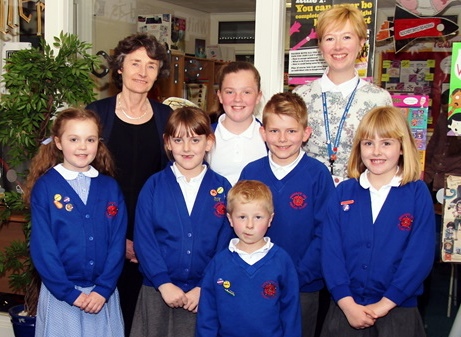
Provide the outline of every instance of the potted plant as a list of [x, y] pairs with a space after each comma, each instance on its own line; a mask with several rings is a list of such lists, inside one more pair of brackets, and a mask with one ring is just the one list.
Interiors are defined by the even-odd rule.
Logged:
[[19, 172], [16, 189], [0, 194], [0, 226], [6, 223], [15, 212], [24, 216], [24, 240], [13, 242], [0, 253], [0, 277], [9, 272], [9, 286], [12, 292], [25, 294], [25, 310], [29, 316], [35, 316], [36, 312], [40, 282], [29, 255], [28, 245], [31, 228], [29, 207], [22, 198], [21, 182], [25, 180], [27, 172], [27, 164], [35, 154], [42, 141], [48, 137], [52, 119], [58, 111], [69, 106], [85, 105], [95, 99], [95, 83], [91, 74], [95, 66], [99, 65], [98, 57], [87, 53], [92, 44], [80, 41], [76, 35], [61, 33], [59, 37], [54, 37], [54, 49], [42, 39], [40, 48], [17, 50], [7, 60], [3, 80], [8, 93], [1, 96], [0, 107], [0, 143], [5, 151], [3, 161]]

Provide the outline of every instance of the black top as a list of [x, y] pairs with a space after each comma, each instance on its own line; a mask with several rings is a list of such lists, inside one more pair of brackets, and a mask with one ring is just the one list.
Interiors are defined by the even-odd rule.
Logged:
[[[107, 145], [116, 163], [116, 179], [119, 183], [123, 192], [128, 211], [128, 223], [133, 225], [136, 205], [138, 195], [146, 180], [153, 174], [162, 169], [161, 160], [161, 148], [163, 144], [156, 135], [156, 125], [154, 117], [144, 124], [136, 125], [127, 123], [115, 117], [110, 139]], [[127, 238], [132, 239], [133, 227], [128, 229]]]
[[115, 162], [116, 168], [116, 179], [120, 185], [124, 195], [128, 213], [128, 218], [127, 239], [133, 240], [134, 219], [137, 197], [146, 180], [153, 174], [164, 168], [168, 162], [163, 143], [163, 133], [168, 118], [172, 111], [170, 107], [153, 100], [149, 100], [154, 113], [154, 117], [144, 124], [136, 125], [124, 122], [117, 117], [115, 113], [116, 103], [116, 95], [93, 102], [86, 107], [96, 112], [100, 117], [103, 127], [103, 135], [104, 141], [111, 152]]

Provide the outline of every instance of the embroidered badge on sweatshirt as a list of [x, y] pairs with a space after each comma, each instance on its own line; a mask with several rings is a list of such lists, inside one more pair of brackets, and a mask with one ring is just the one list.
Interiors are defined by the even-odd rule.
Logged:
[[226, 206], [223, 200], [224, 198], [224, 188], [222, 187], [218, 187], [218, 188], [210, 190], [210, 195], [215, 199], [213, 200], [217, 203], [214, 205], [215, 212], [215, 216], [220, 217], [224, 217], [226, 214]]

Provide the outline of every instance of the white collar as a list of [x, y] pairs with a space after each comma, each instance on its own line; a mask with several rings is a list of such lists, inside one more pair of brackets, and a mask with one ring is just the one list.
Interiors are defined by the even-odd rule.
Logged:
[[236, 137], [244, 137], [250, 139], [253, 137], [254, 124], [256, 123], [255, 118], [255, 116], [252, 116], [252, 122], [248, 128], [243, 132], [238, 135], [235, 134], [226, 129], [223, 124], [224, 119], [228, 117], [224, 114], [223, 114], [219, 117], [218, 122], [217, 130], [221, 133], [221, 138], [224, 140], [228, 140], [232, 139]]
[[95, 168], [90, 165], [88, 171], [83, 172], [77, 171], [73, 171], [66, 168], [61, 164], [55, 165], [54, 169], [64, 177], [64, 179], [68, 180], [72, 180], [77, 178], [79, 174], [82, 174], [90, 178], [98, 177], [99, 173]]
[[[332, 82], [328, 76], [327, 76], [329, 69], [328, 67], [322, 76], [320, 81], [322, 92], [339, 92], [345, 97], [352, 93], [352, 92], [356, 86], [357, 81], [359, 80], [357, 71], [355, 69], [355, 76], [351, 79], [338, 85]], [[359, 86], [360, 88], [360, 83]]]
[[237, 244], [239, 243], [239, 238], [234, 238], [230, 241], [228, 249], [232, 252], [235, 252], [241, 254], [254, 255], [252, 254], [258, 253], [265, 252], [271, 249], [274, 244], [271, 241], [270, 237], [264, 237], [265, 242], [264, 246], [255, 251], [251, 253], [244, 252], [244, 251], [237, 248]]
[[272, 154], [269, 150], [268, 155], [268, 156], [270, 164], [274, 171], [278, 170], [286, 172], [290, 172], [293, 168], [297, 166], [297, 165], [301, 160], [305, 153], [301, 148], [297, 157], [294, 161], [289, 164], [285, 165], [280, 165], [274, 162], [272, 158]]
[[[367, 168], [360, 176], [360, 184], [363, 188], [368, 189], [373, 188], [373, 187], [369, 181], [368, 177], [368, 173], [369, 171]], [[381, 189], [388, 186], [391, 187], [397, 187], [400, 185], [402, 178], [399, 174], [398, 176], [399, 168], [397, 168], [397, 170], [394, 176], [388, 184], [382, 186]]]
[[[185, 176], [181, 173], [176, 164], [174, 161], [171, 167], [171, 168], [177, 180], [182, 180], [185, 182], [187, 182], [187, 180]], [[207, 170], [207, 166], [203, 164], [202, 166], [202, 170], [199, 175], [196, 176], [190, 179], [189, 183], [200, 182], [201, 182]]]

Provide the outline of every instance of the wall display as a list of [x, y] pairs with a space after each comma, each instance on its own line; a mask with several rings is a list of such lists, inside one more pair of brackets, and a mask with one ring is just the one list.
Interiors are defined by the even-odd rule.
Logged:
[[187, 19], [174, 16], [172, 16], [171, 35], [171, 39], [172, 43], [171, 45], [171, 49], [182, 52], [185, 52], [185, 42], [186, 24], [186, 20]]
[[176, 17], [171, 14], [152, 14], [150, 15], [138, 15], [138, 32], [147, 33], [153, 35], [162, 43], [166, 46], [168, 50], [171, 49], [184, 54], [185, 48], [186, 19]]
[[445, 182], [445, 191], [444, 196], [441, 235], [441, 254], [443, 262], [461, 262], [461, 234], [459, 233], [461, 230], [461, 176], [446, 175]]
[[400, 108], [405, 115], [409, 124], [413, 136], [420, 156], [420, 163], [422, 170], [424, 169], [427, 140], [427, 127], [428, 115], [429, 97], [422, 95], [391, 95], [393, 100], [393, 105]]
[[415, 52], [417, 53], [404, 52], [396, 54], [393, 52], [386, 52], [381, 55], [381, 86], [387, 90], [392, 94], [426, 95], [430, 97], [429, 108], [428, 124], [433, 125], [437, 118], [440, 110], [440, 98], [444, 89], [448, 88], [451, 57], [451, 52]]
[[[418, 39], [438, 38], [455, 34], [458, 29], [458, 25], [453, 21], [444, 17], [423, 17], [414, 13], [414, 11], [402, 6], [397, 5], [395, 8], [395, 14], [392, 21], [384, 21], [378, 31], [376, 41], [383, 41], [389, 39], [393, 40], [396, 54], [400, 52]], [[405, 0], [405, 6], [409, 6]], [[415, 2], [416, 6], [419, 2]]]
[[314, 0], [308, 1], [292, 0], [291, 14], [290, 35], [289, 67], [288, 71], [289, 75], [289, 84], [297, 85], [302, 84], [321, 76], [327, 66], [323, 59], [317, 46], [318, 42], [315, 28], [319, 14], [335, 5], [350, 3], [356, 5], [362, 12], [369, 29], [368, 32], [369, 38], [366, 42], [356, 65], [360, 76], [371, 78], [373, 75], [373, 65], [375, 26], [375, 13], [377, 5], [377, 0], [363, 1], [331, 0]]
[[159, 42], [163, 43], [169, 47], [171, 44], [171, 26], [172, 14], [153, 14], [151, 15], [142, 15], [138, 16], [138, 32], [151, 34], [156, 37]]
[[450, 84], [449, 92], [450, 92], [448, 108], [448, 128], [450, 129], [447, 134], [451, 136], [461, 136], [461, 42], [457, 42], [453, 44], [452, 55], [451, 73]]
[[397, 0], [397, 3], [408, 11], [420, 16], [433, 16], [437, 15], [446, 9], [450, 4], [457, 0], [432, 0], [429, 2], [424, 1], [404, 0]]

